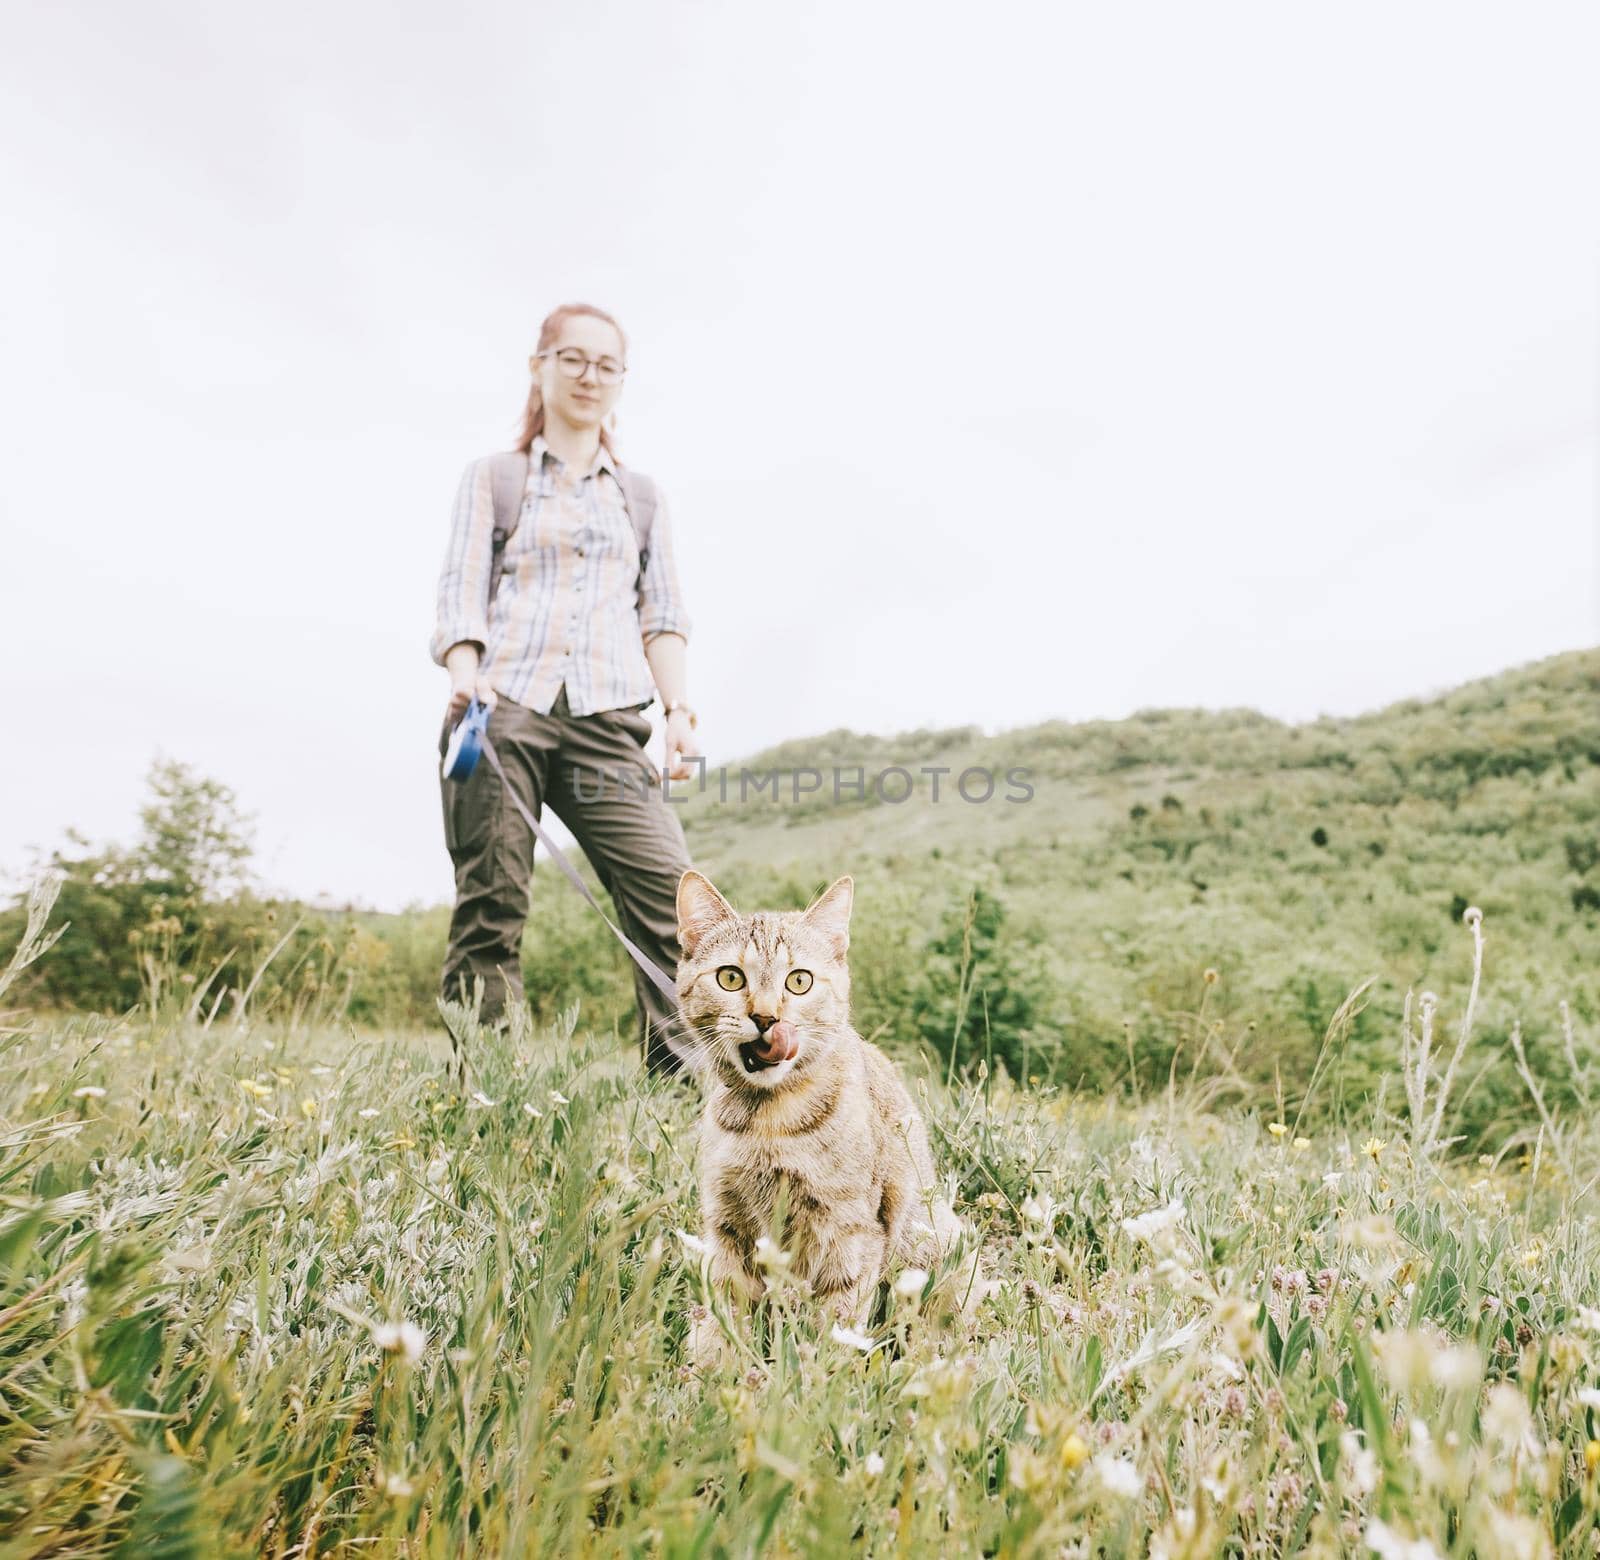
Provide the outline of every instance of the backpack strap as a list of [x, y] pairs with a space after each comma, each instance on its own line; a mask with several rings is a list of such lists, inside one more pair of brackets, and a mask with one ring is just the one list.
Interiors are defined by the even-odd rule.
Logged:
[[657, 490], [652, 478], [619, 464], [618, 468], [625, 502], [635, 532], [639, 555], [639, 574], [641, 585], [647, 564], [657, 504]]
[[494, 517], [488, 595], [488, 601], [494, 601], [504, 570], [504, 556], [506, 544], [517, 529], [528, 479], [530, 460], [528, 454], [515, 450], [489, 455], [492, 484]]

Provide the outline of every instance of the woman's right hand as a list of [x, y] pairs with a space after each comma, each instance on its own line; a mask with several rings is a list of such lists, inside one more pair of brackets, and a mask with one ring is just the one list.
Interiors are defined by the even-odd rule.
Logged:
[[474, 697], [487, 708], [492, 708], [496, 700], [496, 694], [480, 670], [477, 645], [464, 643], [452, 647], [446, 656], [446, 666], [451, 678], [451, 690], [447, 708], [447, 720], [454, 723], [465, 713]]
[[487, 708], [492, 709], [496, 700], [496, 694], [487, 681], [474, 674], [471, 679], [462, 684], [453, 683], [447, 710], [448, 719], [453, 723], [463, 715], [474, 697]]

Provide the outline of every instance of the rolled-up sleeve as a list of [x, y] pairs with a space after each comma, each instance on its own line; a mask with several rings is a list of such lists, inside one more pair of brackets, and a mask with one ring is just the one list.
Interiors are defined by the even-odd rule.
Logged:
[[488, 595], [494, 515], [491, 469], [488, 461], [478, 460], [468, 465], [461, 479], [455, 501], [449, 539], [438, 581], [435, 628], [429, 645], [433, 661], [442, 666], [449, 648], [462, 641], [476, 642], [482, 652], [488, 636]]
[[657, 635], [670, 631], [688, 639], [692, 622], [685, 607], [678, 577], [672, 525], [665, 496], [658, 485], [648, 555], [638, 592], [638, 609], [641, 637], [646, 644]]

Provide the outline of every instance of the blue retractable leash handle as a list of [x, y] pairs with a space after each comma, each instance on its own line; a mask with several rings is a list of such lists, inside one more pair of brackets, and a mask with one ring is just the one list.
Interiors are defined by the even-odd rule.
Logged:
[[460, 781], [467, 779], [474, 771], [482, 751], [488, 717], [488, 708], [475, 698], [470, 703], [467, 711], [452, 733], [442, 764], [443, 778]]

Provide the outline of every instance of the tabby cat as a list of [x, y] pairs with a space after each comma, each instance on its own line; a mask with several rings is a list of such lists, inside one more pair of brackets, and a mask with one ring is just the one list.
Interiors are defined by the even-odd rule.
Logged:
[[[691, 868], [682, 875], [676, 895], [681, 956], [676, 977], [682, 1012], [702, 1056], [705, 1098], [699, 1148], [703, 1238], [711, 1254], [711, 1276], [749, 1303], [766, 1289], [758, 1241], [782, 1239], [788, 1272], [808, 1283], [842, 1323], [866, 1322], [881, 1278], [899, 1261], [930, 1268], [961, 1234], [961, 1224], [936, 1190], [925, 1124], [888, 1056], [858, 1035], [850, 1024], [850, 976], [846, 957], [854, 882], [841, 876], [804, 911], [739, 914], [705, 876]], [[693, 1351], [702, 1362], [715, 1355], [715, 1326], [708, 1318], [697, 1324]], [[781, 1204], [784, 1228], [773, 1228]]]

